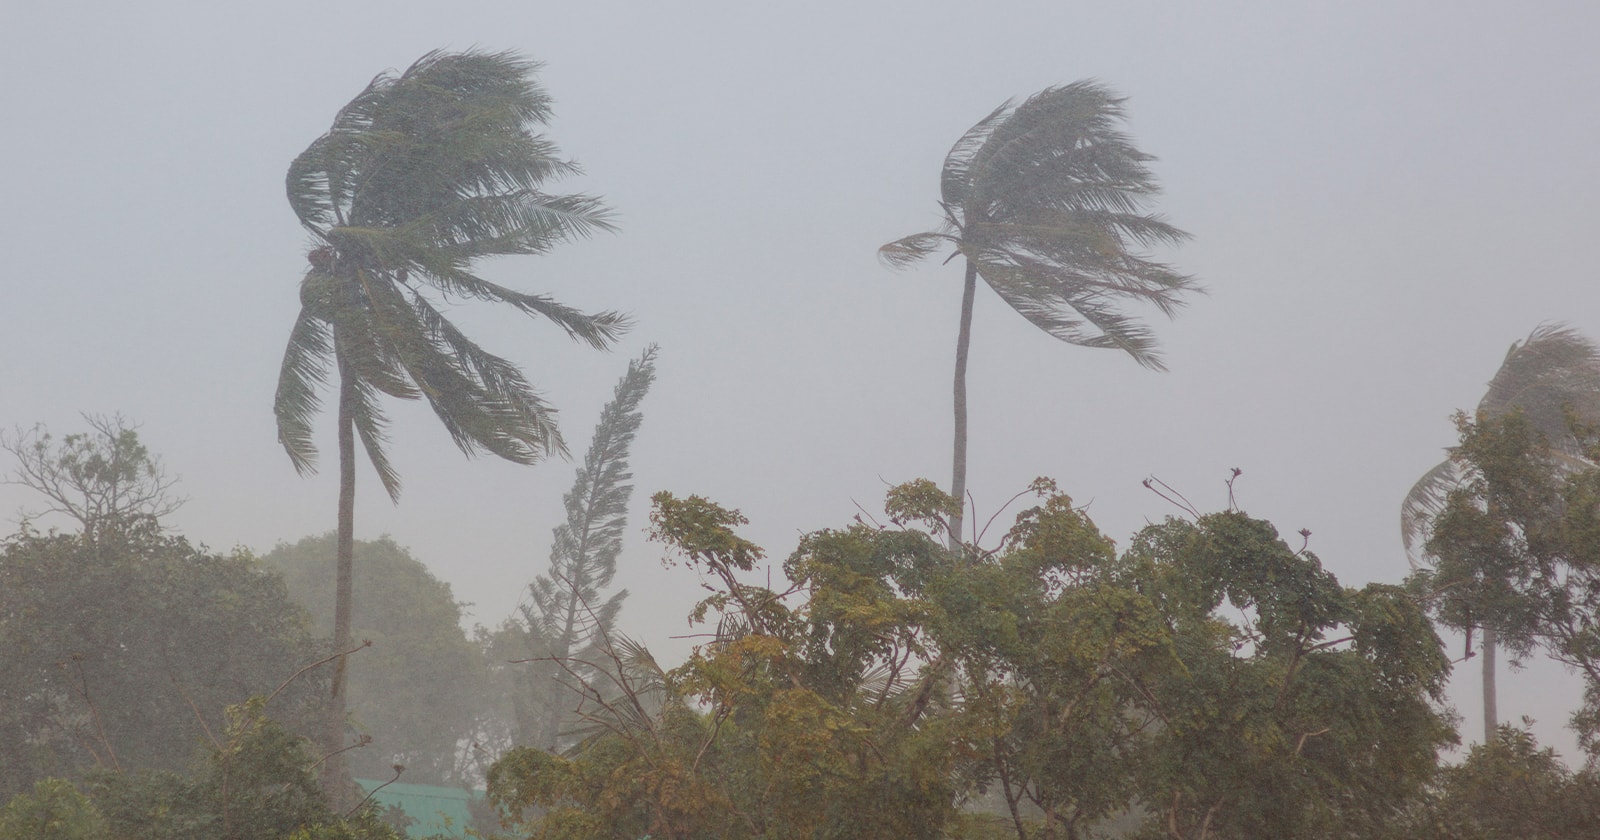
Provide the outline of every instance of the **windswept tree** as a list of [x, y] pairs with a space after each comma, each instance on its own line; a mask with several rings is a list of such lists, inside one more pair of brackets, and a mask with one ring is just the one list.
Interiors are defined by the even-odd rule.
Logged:
[[[883, 245], [879, 256], [893, 267], [905, 267], [945, 248], [964, 259], [965, 275], [954, 372], [954, 439], [951, 496], [965, 500], [967, 465], [967, 365], [976, 282], [980, 277], [1012, 308], [1041, 330], [1071, 345], [1120, 349], [1148, 368], [1164, 370], [1151, 330], [1119, 307], [1129, 301], [1149, 304], [1170, 317], [1183, 302], [1183, 293], [1198, 289], [1193, 279], [1150, 257], [1145, 249], [1182, 242], [1188, 234], [1143, 209], [1160, 188], [1146, 164], [1154, 158], [1138, 150], [1120, 127], [1125, 117], [1122, 98], [1095, 81], [1081, 81], [1039, 92], [1016, 107], [1008, 101], [967, 131], [946, 156], [941, 181], [942, 226]], [[960, 543], [963, 516], [959, 512], [949, 522], [951, 547]]]
[[0, 447], [14, 456], [16, 466], [7, 482], [30, 488], [45, 497], [49, 505], [42, 512], [65, 515], [78, 523], [83, 541], [97, 546], [107, 539], [142, 528], [159, 527], [159, 519], [173, 512], [186, 501], [172, 492], [177, 480], [166, 472], [159, 456], [152, 454], [139, 439], [136, 425], [119, 415], [84, 414], [89, 431], [70, 433], [59, 439], [42, 426], [0, 434]]
[[513, 702], [522, 742], [552, 751], [558, 747], [565, 728], [577, 721], [574, 712], [588, 687], [605, 688], [607, 681], [602, 674], [612, 661], [608, 654], [616, 616], [628, 591], [605, 592], [614, 578], [626, 526], [627, 510], [633, 488], [628, 463], [630, 446], [643, 419], [639, 407], [654, 378], [655, 345], [631, 363], [601, 415], [590, 446], [571, 490], [564, 497], [566, 521], [555, 529], [549, 569], [530, 583], [527, 600], [519, 607], [520, 619], [505, 626], [502, 635], [517, 641], [520, 655], [533, 661], [519, 663]]
[[[288, 201], [313, 240], [300, 293], [302, 306], [286, 348], [274, 403], [279, 437], [297, 470], [309, 473], [317, 464], [311, 424], [320, 407], [319, 390], [332, 379], [338, 392], [337, 425], [340, 474], [334, 640], [340, 650], [349, 650], [356, 438], [392, 500], [398, 498], [401, 482], [385, 451], [386, 423], [379, 396], [426, 400], [457, 444], [469, 456], [483, 451], [526, 465], [563, 448], [553, 413], [512, 362], [482, 350], [446, 317], [441, 301], [477, 300], [503, 304], [553, 322], [576, 340], [604, 349], [627, 327], [619, 313], [585, 314], [544, 296], [515, 291], [472, 273], [479, 258], [542, 253], [561, 242], [610, 227], [605, 209], [594, 196], [546, 194], [545, 181], [578, 171], [551, 142], [532, 130], [550, 117], [550, 99], [531, 77], [539, 65], [511, 53], [460, 52], [429, 52], [401, 74], [382, 73], [336, 115], [332, 127], [294, 160], [287, 174]], [[344, 746], [345, 662], [340, 658], [333, 678], [324, 748], [333, 753]], [[328, 779], [342, 776], [342, 767], [331, 766]]]
[[[1556, 470], [1573, 471], [1593, 466], [1583, 456], [1583, 446], [1572, 424], [1600, 423], [1600, 347], [1572, 329], [1560, 324], [1544, 324], [1535, 329], [1526, 340], [1513, 343], [1477, 407], [1475, 421], [1500, 420], [1516, 413], [1545, 444], [1546, 463]], [[1436, 573], [1439, 559], [1427, 549], [1437, 519], [1445, 510], [1453, 492], [1465, 490], [1479, 473], [1458, 447], [1446, 459], [1423, 475], [1406, 495], [1401, 508], [1401, 535], [1413, 568], [1427, 568], [1439, 590], [1438, 613], [1447, 624], [1468, 632], [1480, 630], [1483, 684], [1484, 744], [1497, 739], [1496, 648], [1505, 640], [1522, 653], [1531, 648], [1531, 638], [1501, 638], [1491, 603], [1504, 593], [1497, 581], [1483, 580], [1469, 586], [1467, 581], [1441, 579]]]

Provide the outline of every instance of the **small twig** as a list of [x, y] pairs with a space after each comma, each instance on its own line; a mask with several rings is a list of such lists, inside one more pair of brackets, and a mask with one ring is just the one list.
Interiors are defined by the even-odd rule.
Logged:
[[396, 764], [393, 767], [395, 774], [394, 778], [375, 787], [360, 801], [344, 815], [347, 820], [353, 816], [380, 790], [398, 781], [406, 768], [404, 765]]
[[351, 750], [364, 747], [368, 745], [372, 742], [372, 737], [367, 734], [362, 734], [355, 742], [337, 750], [328, 753], [312, 764], [310, 769], [314, 770], [331, 758], [335, 756]]
[[1189, 500], [1165, 482], [1153, 475], [1142, 481], [1142, 485], [1153, 492], [1164, 500], [1189, 514], [1197, 520], [1203, 517]]

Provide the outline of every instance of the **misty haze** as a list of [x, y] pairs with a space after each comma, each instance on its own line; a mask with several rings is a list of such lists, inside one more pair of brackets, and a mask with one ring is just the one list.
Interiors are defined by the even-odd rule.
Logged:
[[1053, 4], [682, 5], [152, 4], [7, 10], [5, 312], [0, 347], [0, 838], [1052, 838], [1587, 838], [1600, 836], [1600, 337], [1586, 233], [1600, 179], [1597, 12], [1584, 7]]

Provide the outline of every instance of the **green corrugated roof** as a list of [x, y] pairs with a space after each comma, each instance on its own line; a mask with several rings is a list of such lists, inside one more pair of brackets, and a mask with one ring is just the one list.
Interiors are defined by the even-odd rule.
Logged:
[[484, 792], [480, 790], [469, 791], [461, 788], [399, 783], [385, 784], [377, 780], [357, 779], [355, 780], [380, 808], [390, 805], [398, 806], [409, 817], [417, 821], [407, 828], [408, 838], [425, 838], [441, 835], [449, 837], [465, 837], [465, 830], [471, 821], [469, 801], [483, 798]]

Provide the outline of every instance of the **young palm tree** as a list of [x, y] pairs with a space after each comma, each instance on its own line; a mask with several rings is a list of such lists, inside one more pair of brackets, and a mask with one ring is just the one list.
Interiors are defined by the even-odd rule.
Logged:
[[[1138, 150], [1118, 126], [1124, 119], [1123, 100], [1095, 81], [1082, 81], [1037, 93], [1018, 106], [1005, 103], [965, 133], [946, 156], [941, 182], [942, 227], [882, 245], [880, 256], [893, 267], [904, 267], [946, 246], [965, 260], [965, 280], [957, 343], [954, 385], [955, 431], [951, 493], [964, 508], [966, 477], [966, 371], [976, 280], [981, 277], [1007, 304], [1040, 329], [1072, 345], [1120, 349], [1148, 368], [1164, 370], [1149, 328], [1118, 309], [1126, 301], [1146, 302], [1170, 317], [1182, 303], [1182, 293], [1198, 289], [1193, 279], [1141, 253], [1140, 249], [1183, 241], [1188, 235], [1142, 208], [1160, 190], [1146, 163], [1154, 158]], [[962, 516], [958, 513], [950, 523], [952, 549], [960, 544]]]
[[[472, 299], [505, 304], [552, 321], [574, 338], [604, 349], [627, 327], [618, 313], [583, 314], [544, 296], [521, 293], [476, 276], [471, 267], [480, 257], [541, 253], [562, 241], [610, 228], [600, 200], [585, 195], [548, 195], [539, 188], [551, 178], [578, 171], [532, 129], [550, 117], [549, 97], [531, 78], [538, 65], [514, 54], [472, 52], [430, 52], [401, 74], [382, 73], [338, 113], [331, 128], [293, 161], [286, 176], [289, 202], [314, 239], [300, 293], [302, 306], [285, 351], [274, 404], [279, 438], [299, 472], [311, 472], [317, 463], [311, 425], [331, 370], [337, 382], [340, 482], [334, 641], [338, 651], [349, 651], [356, 438], [391, 498], [398, 499], [401, 484], [385, 453], [386, 421], [378, 396], [426, 400], [457, 444], [468, 456], [483, 451], [528, 465], [563, 447], [551, 407], [542, 401], [513, 363], [484, 351], [450, 322], [438, 302]], [[329, 753], [343, 748], [345, 665], [341, 656], [335, 671], [325, 737]]]
[[[1513, 344], [1476, 409], [1479, 419], [1498, 419], [1519, 411], [1550, 448], [1554, 463], [1577, 469], [1592, 466], [1582, 458], [1581, 448], [1569, 424], [1569, 416], [1586, 423], [1600, 422], [1600, 347], [1570, 328], [1555, 323], [1537, 327], [1524, 341]], [[1443, 511], [1450, 493], [1470, 477], [1471, 466], [1452, 456], [1426, 472], [1407, 493], [1401, 508], [1402, 541], [1414, 569], [1427, 561], [1425, 548], [1434, 518]], [[1486, 624], [1481, 627], [1481, 640], [1485, 743], [1493, 743], [1498, 723], [1496, 696], [1496, 649], [1500, 643], [1495, 628]]]

